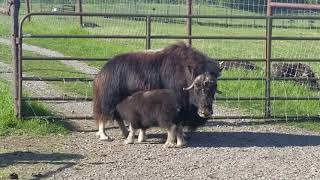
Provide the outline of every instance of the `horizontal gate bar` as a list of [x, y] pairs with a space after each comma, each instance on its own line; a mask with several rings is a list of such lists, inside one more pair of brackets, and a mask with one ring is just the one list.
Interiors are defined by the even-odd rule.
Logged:
[[212, 39], [229, 40], [266, 40], [266, 37], [264, 36], [193, 36], [195, 35], [189, 36], [185, 36], [169, 35], [171, 36], [165, 35], [153, 35], [149, 37], [152, 39]]
[[[93, 120], [93, 117], [91, 116], [26, 116], [28, 117], [24, 117], [24, 119], [29, 119], [37, 117], [35, 118], [39, 119], [48, 119], [63, 120], [67, 119], [72, 120]], [[289, 120], [303, 119], [308, 120], [320, 120], [320, 114], [318, 115], [302, 115], [292, 116], [294, 115], [286, 116], [272, 116], [270, 119]], [[252, 116], [244, 115], [242, 116], [213, 116], [212, 119], [207, 122], [207, 125], [211, 123], [212, 122], [216, 122], [213, 120], [226, 119], [269, 119], [264, 117], [265, 116]]]
[[[36, 57], [28, 56], [24, 56], [20, 59], [25, 60], [69, 60], [88, 61], [107, 61], [111, 59], [112, 58], [100, 58], [82, 57]], [[287, 58], [271, 58], [270, 60], [274, 62], [284, 62], [288, 61], [293, 62], [297, 61], [298, 62], [320, 62], [320, 59], [310, 58], [307, 59], [305, 58], [298, 59], [298, 58], [291, 59]], [[214, 59], [220, 61], [250, 61], [265, 62], [265, 59], [259, 58], [217, 58], [213, 57], [212, 59]]]
[[[168, 35], [154, 35], [149, 37], [152, 39], [210, 39], [229, 40], [266, 40], [266, 36], [188, 36]], [[23, 38], [75, 38], [99, 38], [108, 39], [106, 38], [113, 39], [146, 39], [146, 36], [125, 35], [65, 35], [53, 35], [45, 34], [35, 35], [29, 34], [27, 35], [23, 35]], [[278, 36], [276, 37], [272, 37], [272, 40], [320, 40], [320, 37], [282, 37]]]
[[173, 15], [157, 14], [139, 14], [119, 13], [84, 13], [72, 12], [74, 13], [68, 12], [58, 12], [60, 13], [54, 12], [34, 12], [26, 15], [23, 19], [23, 20], [31, 16], [99, 16], [108, 18], [109, 17], [144, 17], [144, 18], [149, 17], [153, 17], [174, 18], [206, 18], [223, 19], [227, 18], [228, 19], [266, 19], [269, 17], [265, 16], [253, 16], [233, 15], [183, 15], [175, 14], [177, 15], [171, 14]]
[[320, 37], [288, 37], [276, 36], [272, 36], [271, 39], [274, 40], [300, 40], [298, 41], [303, 40], [320, 40]]
[[[50, 101], [92, 101], [92, 98], [86, 97], [25, 97], [21, 99], [24, 101], [35, 101], [39, 100]], [[260, 100], [266, 100], [266, 98], [264, 97], [217, 97], [214, 99], [219, 100], [233, 100], [237, 101], [242, 100], [255, 100], [253, 101]], [[288, 97], [277, 96], [273, 97], [270, 97], [271, 100], [320, 100], [320, 97]]]
[[[27, 81], [54, 81], [71, 82], [78, 81], [82, 82], [86, 82], [93, 81], [93, 78], [79, 78], [75, 77], [75, 78], [70, 77], [63, 78], [65, 77], [22, 77], [22, 80]], [[263, 77], [252, 78], [254, 77], [233, 77], [227, 78], [229, 77], [225, 77], [223, 78], [219, 78], [219, 82], [220, 80], [224, 81], [228, 80], [237, 81], [261, 81], [267, 79]], [[279, 77], [274, 77], [276, 78], [272, 78], [269, 80], [280, 81], [290, 81], [294, 80], [305, 81], [316, 80], [320, 80], [320, 78], [314, 78], [296, 77], [283, 77], [285, 78]]]
[[45, 101], [92, 101], [92, 98], [86, 97], [23, 97], [22, 100], [25, 101], [36, 101], [40, 100]]
[[253, 81], [258, 80], [264, 80], [267, 78], [261, 77], [254, 78], [252, 77], [240, 77], [236, 78], [235, 76], [235, 78], [231, 77], [230, 78], [226, 77], [222, 78], [217, 79], [220, 81], [221, 80], [230, 80], [241, 81], [246, 80], [244, 81], [251, 80], [255, 80]]
[[86, 61], [107, 61], [111, 59], [109, 58], [92, 58], [76, 57], [36, 57], [28, 56], [25, 56], [21, 57], [21, 60], [69, 60]]
[[320, 59], [312, 58], [300, 58], [302, 59], [296, 58], [291, 58], [293, 59], [287, 58], [271, 58], [270, 60], [274, 62], [283, 62], [288, 61], [293, 62], [297, 61], [298, 62], [320, 62]]
[[[320, 120], [320, 114], [318, 115], [304, 115], [292, 116], [294, 115], [286, 116], [272, 116], [271, 119], [315, 119], [313, 120], [317, 119]], [[263, 116], [213, 116], [213, 119], [268, 119]]]
[[[23, 77], [22, 80], [29, 81], [60, 81], [65, 82], [80, 81], [82, 82], [93, 81], [93, 78], [80, 78], [74, 77], [76, 78], [68, 77]], [[231, 78], [226, 77], [224, 78], [219, 78], [219, 80], [228, 80], [243, 81], [254, 80], [252, 81], [259, 80], [265, 80], [265, 78], [263, 77], [254, 78], [250, 77], [239, 77], [235, 78], [231, 77]], [[284, 79], [279, 79], [282, 80]], [[305, 79], [304, 77], [303, 79]]]
[[320, 78], [312, 78], [298, 77], [273, 77], [275, 78], [271, 78], [271, 80], [275, 80], [280, 81], [284, 80], [285, 81], [297, 80], [302, 81], [319, 80], [320, 80]]
[[34, 12], [26, 15], [23, 19], [23, 21], [29, 17], [32, 16], [91, 16], [112, 17], [149, 17], [157, 17], [178, 18], [204, 18], [225, 19], [268, 19], [266, 18], [275, 19], [302, 19], [300, 20], [307, 19], [320, 19], [320, 17], [318, 16], [270, 16], [272, 17], [266, 16], [253, 16], [233, 15], [175, 15], [155, 14], [139, 14], [119, 13], [92, 13], [64, 12]]
[[275, 2], [271, 2], [270, 5], [271, 7], [282, 8], [287, 8], [300, 9], [304, 8], [302, 9], [307, 9], [320, 10], [320, 5], [318, 4], [310, 4], [294, 3], [287, 3]]
[[62, 78], [46, 77], [22, 77], [22, 80], [29, 81], [61, 81], [66, 82], [79, 81], [84, 82], [93, 81], [93, 78]]
[[265, 62], [265, 59], [261, 58], [217, 58], [213, 57], [211, 58], [219, 61], [254, 61], [261, 62]]
[[[112, 58], [100, 58], [82, 57], [47, 57], [43, 56], [39, 57], [28, 56], [24, 56], [20, 59], [25, 60], [70, 60], [87, 61], [107, 61], [111, 59]], [[220, 61], [251, 61], [264, 62], [265, 60], [266, 59], [258, 58], [217, 58], [213, 57], [211, 58]], [[320, 59], [319, 60], [320, 62]]]
[[133, 39], [145, 39], [146, 37], [146, 36], [128, 35], [48, 35], [50, 34], [44, 35], [34, 35], [29, 34], [21, 36], [24, 38], [116, 38]]
[[[231, 40], [266, 40], [266, 37], [262, 36], [188, 36], [168, 35], [154, 35], [149, 37], [152, 39], [212, 39]], [[111, 38], [122, 39], [146, 39], [146, 36], [125, 35], [65, 35], [49, 35], [44, 34], [36, 35], [29, 34], [27, 35], [23, 35], [23, 38], [102, 38], [106, 38], [113, 39]]]

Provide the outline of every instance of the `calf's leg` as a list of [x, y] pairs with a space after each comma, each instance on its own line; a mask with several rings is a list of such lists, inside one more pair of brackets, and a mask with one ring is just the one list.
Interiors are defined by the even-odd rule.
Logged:
[[116, 119], [117, 122], [120, 130], [121, 130], [121, 132], [124, 138], [128, 138], [127, 137], [129, 133], [126, 127], [125, 126], [124, 121], [120, 119]]
[[129, 128], [129, 136], [128, 134], [126, 141], [125, 139], [125, 144], [133, 144], [134, 142], [135, 135], [136, 129], [133, 129], [130, 123]]
[[184, 147], [186, 144], [186, 142], [184, 138], [183, 127], [181, 126], [180, 125], [177, 129], [177, 147]]
[[146, 135], [146, 130], [144, 129], [140, 129], [138, 138], [138, 142], [141, 143], [141, 142], [145, 142], [147, 138]]
[[175, 143], [177, 135], [176, 136], [177, 127], [178, 126], [175, 125], [171, 126], [171, 127], [167, 129], [167, 139], [164, 145], [164, 147], [171, 148], [171, 147], [175, 147], [176, 145]]

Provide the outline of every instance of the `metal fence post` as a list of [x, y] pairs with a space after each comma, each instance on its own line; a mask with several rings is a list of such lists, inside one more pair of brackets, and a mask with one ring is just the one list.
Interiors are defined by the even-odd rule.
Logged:
[[[25, 0], [25, 5], [27, 14], [31, 13], [30, 12], [30, 0]], [[29, 16], [28, 21], [31, 21], [31, 17], [30, 18]]]
[[[82, 0], [78, 0], [76, 1], [77, 3], [77, 11], [78, 13], [82, 13], [83, 9], [82, 11]], [[83, 25], [83, 16], [81, 15], [79, 15], [79, 21], [81, 28]]]
[[265, 103], [265, 118], [271, 118], [271, 98], [270, 100], [271, 94], [271, 64], [272, 46], [272, 16], [268, 16], [267, 19], [267, 28], [266, 47], [266, 54], [265, 73], [266, 78], [265, 89], [265, 94], [266, 98]]
[[[186, 25], [187, 35], [189, 36], [188, 41], [188, 43], [191, 47], [192, 43], [192, 37], [191, 39], [192, 33], [192, 19], [193, 18], [190, 17], [186, 18]], [[191, 16], [192, 14], [192, 0], [188, 0], [186, 1], [187, 3], [187, 15]]]
[[151, 18], [152, 17], [148, 16], [146, 18], [146, 49], [151, 49]]
[[20, 78], [19, 59], [19, 16], [20, 0], [11, 0], [12, 3], [10, 7], [10, 14], [12, 21], [12, 34], [11, 38], [12, 42], [12, 55], [13, 75], [13, 79], [14, 77], [13, 84], [13, 90], [14, 106], [14, 110], [17, 118], [21, 119], [21, 97], [19, 92], [21, 91], [21, 87], [19, 86], [21, 77]]

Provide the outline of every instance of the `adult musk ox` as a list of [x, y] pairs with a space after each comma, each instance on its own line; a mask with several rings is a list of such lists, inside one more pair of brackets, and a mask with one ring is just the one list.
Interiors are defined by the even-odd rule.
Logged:
[[149, 52], [143, 52], [129, 53], [116, 56], [107, 63], [96, 76], [93, 83], [93, 114], [96, 121], [99, 126], [98, 134], [102, 140], [111, 140], [111, 138], [105, 134], [104, 129], [105, 121], [113, 119], [117, 121], [124, 136], [127, 137], [128, 132], [123, 123], [116, 110], [116, 105], [129, 96], [138, 91], [145, 91], [155, 89], [169, 89], [173, 90], [181, 106], [181, 110], [188, 112], [196, 109], [195, 113], [203, 117], [211, 116], [213, 112], [212, 106], [214, 97], [217, 87], [217, 79], [220, 75], [220, 67], [218, 62], [211, 59], [207, 56], [199, 51], [180, 42], [169, 46], [159, 51]]
[[[146, 140], [145, 130], [151, 127], [159, 127], [164, 128], [167, 132], [168, 136], [165, 145], [167, 147], [183, 147], [186, 143], [183, 136], [183, 125], [184, 115], [181, 110], [181, 106], [179, 103], [174, 91], [167, 89], [155, 89], [157, 90], [145, 91], [139, 91], [128, 97], [117, 105], [117, 111], [122, 119], [127, 121], [129, 124], [129, 134], [125, 142], [126, 144], [130, 144], [134, 143], [135, 133], [140, 128], [140, 132], [138, 138], [138, 142], [142, 142]], [[177, 143], [175, 142], [177, 139]]]
[[273, 63], [272, 66], [272, 71], [275, 77], [292, 77], [303, 78], [307, 78], [307, 80], [301, 80], [297, 79], [298, 82], [306, 84], [312, 89], [316, 90], [320, 90], [320, 86], [317, 80], [311, 78], [316, 78], [316, 74], [315, 73], [309, 65], [302, 63]]

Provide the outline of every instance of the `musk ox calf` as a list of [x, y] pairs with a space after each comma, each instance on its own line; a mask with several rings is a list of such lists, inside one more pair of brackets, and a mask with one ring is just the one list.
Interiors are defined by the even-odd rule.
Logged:
[[[207, 117], [211, 116], [213, 112], [212, 106], [217, 87], [217, 79], [220, 75], [221, 70], [218, 62], [212, 59], [195, 49], [183, 43], [176, 43], [158, 51], [152, 52], [139, 52], [122, 54], [114, 57], [107, 63], [103, 67], [94, 79], [93, 86], [93, 115], [99, 127], [97, 134], [101, 140], [113, 140], [105, 134], [104, 128], [106, 120], [116, 120], [124, 136], [127, 137], [128, 132], [124, 125], [123, 120], [116, 114], [116, 107], [122, 100], [138, 91], [147, 91], [155, 89], [171, 89], [175, 93], [177, 100], [181, 106], [181, 110], [187, 112], [193, 111], [194, 116]], [[188, 87], [193, 83], [195, 88], [189, 88], [187, 92], [182, 89]], [[193, 82], [197, 79], [196, 83]]]
[[120, 115], [122, 119], [126, 120], [129, 124], [129, 134], [125, 142], [126, 144], [130, 144], [134, 143], [135, 133], [140, 128], [140, 132], [138, 138], [138, 142], [142, 142], [146, 140], [145, 130], [151, 127], [160, 127], [166, 130], [168, 135], [165, 144], [166, 147], [183, 147], [186, 143], [183, 136], [182, 127], [182, 122], [183, 120], [180, 114], [181, 112], [181, 106], [177, 99], [175, 94], [172, 90], [166, 89], [160, 89], [158, 90], [153, 90], [144, 92], [140, 91], [127, 98], [117, 105], [117, 111]]
[[306, 64], [302, 63], [273, 63], [272, 66], [272, 71], [275, 77], [292, 77], [303, 78], [307, 78], [307, 80], [302, 80], [297, 79], [296, 81], [302, 83], [307, 84], [310, 88], [315, 89], [320, 89], [320, 86], [317, 80], [311, 78], [316, 78], [316, 74], [315, 74], [310, 66]]

